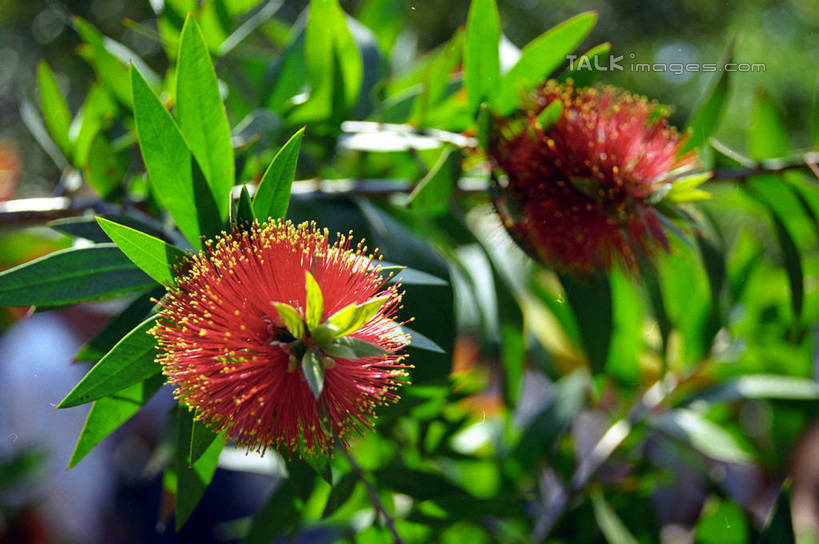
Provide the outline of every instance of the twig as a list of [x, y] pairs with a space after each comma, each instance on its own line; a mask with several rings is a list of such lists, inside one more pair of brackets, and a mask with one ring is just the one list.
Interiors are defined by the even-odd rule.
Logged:
[[532, 541], [539, 542], [545, 539], [565, 512], [600, 469], [626, 438], [634, 426], [655, 410], [673, 391], [679, 383], [668, 374], [665, 380], [658, 381], [644, 393], [625, 418], [618, 420], [605, 433], [586, 457], [579, 464], [569, 483], [568, 487], [552, 500], [546, 512], [538, 521], [531, 535]]
[[816, 163], [819, 163], [819, 152], [810, 151], [795, 159], [773, 159], [761, 162], [752, 166], [738, 169], [730, 168], [715, 169], [709, 181], [741, 181], [753, 176], [768, 174], [780, 174], [786, 171], [804, 168], [809, 169], [819, 180], [819, 168]]
[[366, 478], [361, 468], [343, 443], [339, 440], [337, 444], [339, 448], [344, 454], [351, 466], [353, 470], [364, 485], [371, 500], [376, 509], [383, 517], [388, 528], [392, 532], [395, 544], [405, 544], [397, 531], [393, 519], [384, 506], [371, 482]]

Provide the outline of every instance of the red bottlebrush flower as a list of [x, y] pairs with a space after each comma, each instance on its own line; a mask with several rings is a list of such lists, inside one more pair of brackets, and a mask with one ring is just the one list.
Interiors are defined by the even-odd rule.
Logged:
[[561, 84], [550, 80], [531, 95], [522, 118], [500, 120], [489, 151], [492, 161], [506, 173], [506, 191], [494, 199], [505, 225], [516, 239], [538, 259], [568, 272], [585, 275], [597, 270], [607, 270], [618, 260], [631, 270], [638, 268], [640, 255], [649, 255], [658, 247], [669, 249], [663, 222], [664, 218], [653, 206], [658, 194], [672, 187], [677, 173], [695, 169], [698, 165], [693, 151], [678, 156], [685, 141], [667, 122], [668, 110], [655, 103], [610, 86], [598, 86], [575, 89], [571, 83]]
[[290, 222], [272, 221], [224, 235], [191, 258], [161, 303], [160, 320], [152, 332], [158, 340], [160, 362], [169, 382], [176, 385], [175, 396], [196, 413], [195, 417], [243, 447], [263, 451], [272, 447], [302, 456], [329, 452], [334, 439], [371, 429], [374, 406], [398, 400], [395, 392], [407, 367], [400, 363], [405, 356], [398, 353], [410, 341], [393, 318], [403, 297], [397, 285], [388, 286], [361, 242], [352, 250], [350, 237], [341, 235], [331, 244], [326, 233], [307, 223], [295, 227]]

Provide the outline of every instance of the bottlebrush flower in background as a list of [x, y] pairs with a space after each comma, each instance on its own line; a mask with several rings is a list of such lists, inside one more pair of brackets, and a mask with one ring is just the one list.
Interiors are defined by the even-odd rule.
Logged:
[[520, 244], [541, 261], [569, 272], [585, 275], [597, 270], [606, 271], [617, 261], [632, 270], [638, 268], [641, 255], [649, 255], [658, 248], [668, 250], [667, 219], [655, 206], [658, 201], [677, 202], [708, 197], [707, 193], [694, 187], [706, 179], [707, 175], [689, 173], [698, 167], [694, 151], [680, 153], [686, 139], [667, 123], [668, 110], [654, 102], [610, 86], [574, 88], [571, 82], [565, 84], [549, 81], [527, 99], [522, 117], [498, 121], [489, 152], [491, 159], [506, 175], [507, 190], [496, 195], [495, 201], [505, 225]]
[[269, 446], [302, 456], [330, 451], [334, 439], [371, 429], [374, 406], [398, 400], [395, 391], [408, 367], [400, 362], [406, 357], [398, 352], [410, 342], [393, 318], [403, 297], [397, 285], [388, 285], [362, 243], [352, 250], [349, 236], [340, 236], [330, 244], [327, 231], [320, 231], [312, 224], [293, 225], [288, 222], [272, 221], [235, 231], [207, 244], [205, 250], [191, 258], [162, 303], [159, 324], [151, 331], [158, 340], [162, 370], [176, 387], [175, 395], [207, 425], [243, 447], [263, 452]]

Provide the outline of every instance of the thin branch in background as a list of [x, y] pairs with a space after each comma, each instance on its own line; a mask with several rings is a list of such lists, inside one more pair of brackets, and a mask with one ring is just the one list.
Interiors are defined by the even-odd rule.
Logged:
[[806, 168], [809, 170], [819, 179], [819, 152], [809, 151], [798, 157], [786, 159], [774, 159], [763, 161], [757, 164], [743, 168], [738, 169], [734, 168], [722, 168], [714, 170], [710, 181], [742, 181], [754, 176], [768, 174], [780, 174], [790, 170], [796, 170]]
[[362, 469], [355, 460], [345, 445], [340, 441], [337, 442], [338, 447], [343, 453], [350, 464], [353, 470], [364, 485], [371, 501], [379, 514], [383, 517], [386, 525], [392, 534], [396, 544], [405, 544], [397, 531], [392, 517], [388, 512], [381, 501], [374, 487], [364, 474]]

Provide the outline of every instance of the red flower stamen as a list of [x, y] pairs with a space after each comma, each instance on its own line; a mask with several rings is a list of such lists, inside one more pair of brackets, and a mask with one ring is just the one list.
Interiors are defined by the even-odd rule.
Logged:
[[[269, 446], [302, 456], [331, 451], [333, 440], [372, 429], [375, 406], [397, 401], [396, 390], [408, 366], [400, 364], [405, 356], [398, 353], [410, 340], [392, 318], [398, 310], [402, 295], [397, 285], [388, 285], [363, 243], [351, 250], [351, 237], [340, 235], [331, 245], [327, 231], [318, 231], [313, 223], [295, 226], [288, 222], [273, 221], [241, 231], [236, 230], [206, 244], [205, 250], [191, 257], [162, 302], [159, 322], [152, 332], [158, 340], [159, 360], [170, 383], [176, 384], [175, 396], [196, 413], [195, 417], [241, 446], [264, 452]], [[322, 352], [335, 342], [328, 319], [344, 307], [360, 305], [381, 297], [384, 302], [354, 330], [344, 335], [343, 341], [366, 345], [376, 355], [338, 357]], [[290, 306], [303, 319], [307, 308], [306, 272], [316, 279], [323, 299], [322, 321], [326, 340], [304, 326], [301, 338], [294, 337], [274, 304]], [[324, 380], [317, 396], [297, 361], [309, 352], [321, 361]]]

